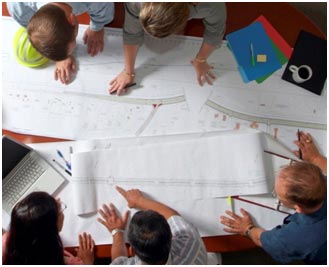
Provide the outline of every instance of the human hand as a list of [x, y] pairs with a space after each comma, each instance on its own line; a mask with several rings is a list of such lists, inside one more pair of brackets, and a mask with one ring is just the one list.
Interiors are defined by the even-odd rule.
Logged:
[[[308, 133], [305, 134], [304, 132], [300, 131], [299, 134], [299, 141], [294, 141], [294, 142], [302, 152], [303, 160], [307, 161], [314, 164], [318, 158], [322, 156], [312, 140], [312, 136]], [[295, 150], [294, 153], [297, 157], [300, 157], [299, 152], [298, 150]], [[297, 133], [297, 139], [298, 137], [298, 131]]]
[[140, 202], [144, 197], [139, 189], [132, 189], [127, 191], [122, 188], [118, 186], [116, 186], [117, 191], [125, 198], [128, 203], [129, 208], [138, 208]]
[[[303, 159], [304, 160], [314, 164], [317, 160], [318, 158], [322, 156], [314, 143], [310, 134], [309, 133], [305, 133], [301, 131], [299, 133], [299, 137], [300, 141], [294, 141], [294, 142], [298, 147], [301, 151]], [[300, 156], [298, 150], [294, 151], [294, 154], [298, 157]], [[298, 131], [297, 133], [297, 138], [298, 136]]]
[[210, 85], [214, 84], [213, 83], [213, 80], [217, 78], [216, 77], [212, 71], [211, 71], [214, 67], [208, 64], [207, 61], [201, 62], [195, 59], [191, 61], [191, 63], [195, 70], [197, 75], [197, 79], [200, 86], [204, 86], [203, 85], [205, 81]]
[[230, 227], [228, 228], [224, 228], [224, 232], [234, 233], [242, 235], [246, 235], [245, 234], [248, 228], [252, 225], [253, 225], [253, 222], [250, 216], [245, 210], [241, 208], [240, 211], [242, 215], [242, 217], [232, 212], [227, 210], [226, 213], [231, 217], [221, 216], [220, 217], [220, 222], [224, 225]]
[[77, 256], [82, 260], [85, 265], [92, 265], [94, 262], [94, 248], [95, 244], [93, 239], [92, 239], [91, 235], [84, 232], [84, 233], [79, 235], [79, 247], [77, 250]]
[[110, 94], [116, 92], [117, 92], [117, 95], [119, 95], [123, 92], [125, 92], [125, 93], [129, 90], [125, 87], [128, 85], [134, 82], [134, 74], [127, 74], [125, 70], [123, 70], [117, 77], [110, 82], [110, 86], [109, 91]]
[[55, 71], [54, 76], [55, 80], [56, 80], [60, 79], [61, 83], [65, 84], [69, 84], [71, 81], [72, 74], [75, 74], [77, 69], [75, 59], [73, 56], [70, 56], [66, 59], [61, 61], [57, 61], [55, 65]]
[[103, 29], [99, 31], [92, 31], [89, 26], [84, 34], [83, 38], [84, 44], [87, 44], [87, 51], [89, 55], [94, 56], [103, 51], [104, 45], [104, 29]]
[[115, 229], [125, 229], [128, 219], [129, 211], [126, 211], [122, 219], [117, 213], [115, 209], [115, 207], [111, 202], [109, 206], [103, 204], [102, 208], [104, 209], [99, 209], [99, 212], [103, 219], [99, 218], [96, 220], [102, 224], [111, 232]]

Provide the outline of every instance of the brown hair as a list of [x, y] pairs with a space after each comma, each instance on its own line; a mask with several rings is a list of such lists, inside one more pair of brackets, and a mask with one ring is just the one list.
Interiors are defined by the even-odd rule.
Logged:
[[60, 61], [66, 59], [69, 55], [68, 53], [69, 49], [69, 45], [75, 38], [75, 29], [73, 25], [71, 25], [66, 16], [65, 12], [60, 8], [54, 5], [48, 4], [40, 8], [32, 17], [29, 22], [27, 29], [29, 39], [34, 48], [44, 56], [52, 60], [56, 61]]
[[151, 2], [143, 4], [139, 16], [140, 20], [144, 30], [154, 37], [163, 38], [175, 33], [178, 33], [184, 30], [189, 17], [189, 13], [190, 11], [189, 7], [190, 3], [172, 2]]
[[326, 194], [326, 183], [325, 178], [322, 173], [320, 168], [312, 164], [304, 162], [295, 162], [295, 163], [282, 169], [279, 174], [278, 179], [283, 179], [285, 183], [286, 189], [285, 198], [293, 203], [297, 204], [305, 208], [314, 208], [321, 204], [325, 198]]

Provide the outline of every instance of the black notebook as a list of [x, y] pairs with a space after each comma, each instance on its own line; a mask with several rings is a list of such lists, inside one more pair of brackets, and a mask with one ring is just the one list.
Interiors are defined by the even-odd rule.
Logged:
[[[321, 95], [327, 76], [327, 41], [323, 39], [305, 31], [301, 31], [297, 39], [291, 58], [290, 58], [282, 77], [282, 79], [297, 85], [318, 95]], [[309, 66], [311, 70], [307, 67], [303, 67], [299, 69], [299, 77], [296, 78], [296, 73], [295, 76], [295, 81], [293, 78], [293, 72], [301, 66]], [[297, 78], [299, 82], [295, 82]]]

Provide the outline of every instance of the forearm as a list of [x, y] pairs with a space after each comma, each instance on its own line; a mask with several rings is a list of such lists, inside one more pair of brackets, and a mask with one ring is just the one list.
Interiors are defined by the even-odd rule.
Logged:
[[208, 58], [215, 49], [217, 47], [208, 44], [204, 42], [203, 42], [198, 53], [197, 52], [196, 58], [201, 60], [204, 59], [208, 59]]
[[123, 232], [119, 232], [113, 236], [113, 242], [111, 252], [111, 257], [112, 261], [116, 258], [122, 256], [128, 256], [127, 251], [124, 240], [124, 234]]
[[139, 201], [136, 207], [136, 208], [144, 210], [152, 210], [157, 212], [163, 216], [166, 218], [164, 219], [169, 219], [171, 216], [178, 215], [178, 212], [162, 203], [146, 198], [144, 198]]
[[322, 170], [324, 174], [327, 174], [327, 158], [321, 155], [317, 156], [319, 157], [314, 158], [311, 163], [317, 166]]
[[127, 73], [134, 73], [135, 62], [137, 55], [139, 47], [138, 45], [124, 45], [124, 61], [125, 69]]

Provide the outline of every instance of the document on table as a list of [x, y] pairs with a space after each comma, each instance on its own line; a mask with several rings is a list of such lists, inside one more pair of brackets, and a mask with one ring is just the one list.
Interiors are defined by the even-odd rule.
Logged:
[[[228, 203], [226, 198], [211, 198], [207, 196], [202, 199], [193, 199], [191, 193], [190, 187], [162, 187], [156, 186], [150, 187], [136, 185], [133, 186], [143, 190], [143, 193], [155, 199], [161, 199], [166, 204], [174, 208], [183, 216], [197, 227], [202, 236], [223, 235], [228, 234], [223, 231], [223, 226], [218, 222], [219, 215], [232, 208]], [[169, 143], [206, 137], [228, 134], [228, 132], [213, 132], [173, 135], [132, 138], [125, 138], [61, 142], [57, 142], [34, 144], [29, 144], [51, 164], [54, 158], [61, 162], [57, 154], [57, 149], [61, 151], [66, 159], [70, 161], [70, 146], [74, 153], [86, 152], [94, 150], [108, 150], [126, 147], [139, 146], [141, 147], [145, 145]], [[73, 197], [74, 184], [71, 177], [54, 165], [54, 168], [63, 173], [70, 182], [58, 195], [61, 199], [68, 207], [65, 212], [65, 219], [64, 226], [61, 232], [61, 236], [65, 246], [74, 246], [78, 245], [78, 235], [83, 232], [87, 231], [91, 234], [97, 244], [101, 244], [112, 243], [112, 237], [105, 228], [97, 222], [98, 214], [94, 213], [77, 216], [74, 206], [75, 201]], [[95, 187], [99, 196], [97, 199], [99, 209], [103, 203], [114, 203], [122, 214], [127, 208], [127, 203], [112, 185], [97, 184]], [[253, 205], [249, 205], [246, 210], [251, 211], [260, 226], [266, 229], [270, 229], [282, 221], [282, 213], [276, 212]], [[266, 153], [265, 157], [267, 177], [273, 178], [277, 170], [288, 161]], [[292, 153], [282, 147], [282, 145], [274, 140], [268, 140], [269, 136], [265, 134], [266, 140], [263, 148], [277, 154], [283, 153], [286, 157], [293, 157]], [[4, 229], [7, 229], [10, 220], [9, 215], [3, 212], [2, 220]], [[249, 129], [240, 131], [234, 133], [254, 133], [257, 131]], [[238, 202], [234, 201], [235, 212], [238, 212]], [[87, 201], [92, 191], [86, 193]], [[195, 190], [193, 195], [202, 195]], [[268, 170], [273, 168], [273, 174]], [[131, 185], [123, 188], [130, 189]], [[73, 164], [72, 169], [77, 168]], [[268, 181], [270, 185], [274, 181]], [[132, 214], [136, 211], [132, 209]]]
[[209, 137], [202, 137], [195, 139], [149, 144], [105, 150], [98, 150], [82, 153], [72, 153], [72, 164], [73, 168], [72, 177], [76, 214], [84, 214], [96, 211], [109, 188], [119, 185], [127, 188], [138, 187], [145, 191], [158, 192], [157, 196], [171, 199], [180, 198], [184, 192], [188, 192], [189, 198], [196, 199], [202, 199], [206, 197], [222, 197], [230, 195], [259, 194], [269, 192], [267, 177], [264, 162], [263, 144], [264, 140], [263, 132], [255, 131], [228, 131]]

